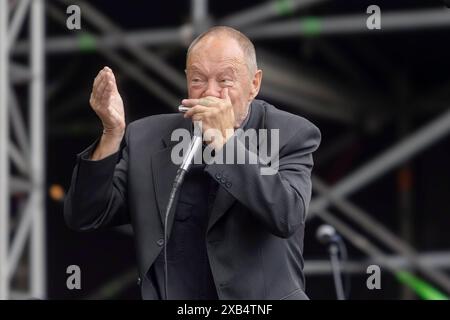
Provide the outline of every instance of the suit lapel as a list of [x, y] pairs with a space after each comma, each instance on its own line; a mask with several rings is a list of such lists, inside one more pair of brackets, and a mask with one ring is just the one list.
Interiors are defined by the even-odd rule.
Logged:
[[[157, 203], [161, 219], [162, 226], [164, 227], [165, 215], [166, 207], [168, 203], [169, 197], [172, 187], [173, 182], [178, 168], [178, 165], [173, 164], [171, 160], [171, 153], [172, 147], [169, 146], [162, 150], [156, 153], [152, 157], [152, 168], [154, 180], [154, 184], [157, 198]], [[169, 231], [171, 226], [171, 215], [169, 218]], [[176, 201], [173, 206], [176, 207]]]
[[[223, 186], [219, 184], [216, 196], [209, 220], [208, 224], [207, 233], [214, 225], [229, 209], [233, 205], [236, 200]], [[258, 100], [253, 100], [251, 107], [251, 112], [250, 117], [244, 129], [244, 130], [253, 129], [257, 130], [265, 127], [265, 110], [264, 106], [259, 103]], [[257, 137], [254, 139], [252, 139], [248, 142], [257, 146], [263, 141], [258, 141]]]
[[[164, 228], [165, 214], [167, 205], [172, 187], [179, 165], [174, 164], [171, 158], [172, 148], [180, 142], [176, 141], [171, 141], [171, 135], [173, 131], [178, 128], [182, 128], [190, 130], [191, 126], [190, 120], [181, 118], [183, 120], [162, 138], [163, 148], [152, 155], [151, 160], [151, 166], [153, 174], [154, 184], [156, 195], [157, 204], [159, 211], [162, 225]], [[179, 195], [177, 193], [168, 222], [168, 233], [169, 235], [173, 222], [174, 215], [173, 213], [177, 205]]]

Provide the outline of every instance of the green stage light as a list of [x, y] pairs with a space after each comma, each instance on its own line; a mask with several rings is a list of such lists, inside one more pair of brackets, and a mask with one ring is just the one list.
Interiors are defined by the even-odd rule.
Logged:
[[432, 286], [428, 283], [407, 271], [400, 271], [395, 274], [397, 279], [402, 283], [413, 290], [419, 297], [425, 300], [449, 300], [448, 296], [447, 296]]
[[81, 50], [87, 52], [96, 50], [96, 40], [92, 35], [88, 33], [83, 33], [79, 38], [79, 46]]
[[307, 35], [316, 35], [320, 33], [321, 31], [321, 23], [319, 19], [314, 17], [309, 17], [302, 20], [301, 21], [301, 28], [305, 33]]

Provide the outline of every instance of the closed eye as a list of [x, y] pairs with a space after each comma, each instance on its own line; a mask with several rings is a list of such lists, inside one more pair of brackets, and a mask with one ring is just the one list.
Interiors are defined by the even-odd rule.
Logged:
[[224, 85], [231, 86], [233, 83], [234, 82], [230, 79], [222, 79], [221, 78], [220, 83]]

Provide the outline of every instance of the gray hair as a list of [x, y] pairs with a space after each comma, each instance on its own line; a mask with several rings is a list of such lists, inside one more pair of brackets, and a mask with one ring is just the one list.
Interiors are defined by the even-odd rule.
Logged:
[[204, 37], [220, 34], [225, 34], [231, 38], [237, 41], [241, 48], [247, 61], [247, 66], [251, 76], [256, 72], [257, 68], [256, 53], [254, 45], [248, 37], [239, 31], [233, 28], [226, 26], [216, 26], [209, 29], [198, 36], [193, 40], [189, 47], [187, 51], [186, 58], [186, 65], [191, 51]]

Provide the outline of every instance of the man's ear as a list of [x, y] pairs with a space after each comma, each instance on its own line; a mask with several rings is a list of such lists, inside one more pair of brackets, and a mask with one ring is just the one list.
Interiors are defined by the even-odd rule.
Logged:
[[257, 70], [252, 80], [251, 96], [250, 97], [252, 101], [258, 94], [260, 89], [263, 73], [261, 69]]

